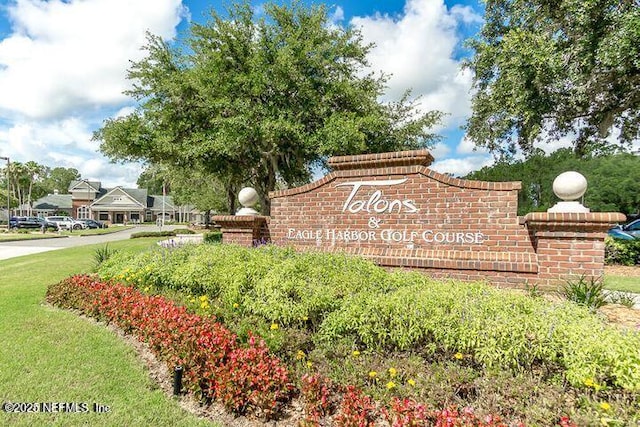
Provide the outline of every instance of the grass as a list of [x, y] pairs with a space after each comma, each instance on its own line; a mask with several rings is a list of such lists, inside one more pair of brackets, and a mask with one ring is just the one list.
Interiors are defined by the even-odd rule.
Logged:
[[610, 290], [636, 293], [640, 294], [640, 277], [628, 276], [618, 276], [606, 275], [604, 280], [605, 284], [604, 288]]
[[[0, 335], [2, 339], [0, 350], [0, 402], [85, 402], [91, 407], [94, 403], [110, 406], [110, 413], [99, 413], [11, 414], [0, 412], [0, 425], [105, 425], [211, 425], [207, 422], [182, 410], [175, 401], [165, 395], [150, 379], [145, 367], [133, 350], [108, 329], [79, 318], [76, 314], [42, 305], [47, 286], [72, 274], [90, 271], [95, 260], [89, 255], [102, 245], [92, 245], [27, 256], [0, 261]], [[111, 248], [123, 250], [140, 251], [154, 244], [157, 239], [137, 239], [110, 243]]]
[[74, 230], [73, 232], [65, 231], [61, 231], [62, 235], [89, 236], [98, 235], [110, 234], [118, 232], [129, 229], [134, 228], [134, 226], [112, 226], [112, 227], [101, 229], [94, 229]]
[[0, 242], [20, 241], [31, 240], [37, 240], [54, 238], [67, 237], [58, 234], [49, 232], [45, 234], [40, 233], [42, 232], [26, 233], [8, 233], [0, 233]]

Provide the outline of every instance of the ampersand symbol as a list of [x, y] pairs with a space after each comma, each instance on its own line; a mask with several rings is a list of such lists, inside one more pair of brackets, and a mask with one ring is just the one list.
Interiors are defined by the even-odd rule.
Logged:
[[372, 228], [376, 229], [380, 227], [380, 224], [381, 220], [374, 217], [371, 217], [368, 222], [369, 227]]

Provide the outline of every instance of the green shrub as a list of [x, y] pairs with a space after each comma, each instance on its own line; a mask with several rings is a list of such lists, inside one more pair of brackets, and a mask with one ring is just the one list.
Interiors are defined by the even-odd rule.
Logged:
[[[272, 350], [285, 349], [289, 333], [297, 334], [294, 341], [307, 351], [313, 350], [314, 342], [318, 351], [337, 354], [343, 349], [417, 352], [434, 359], [464, 355], [464, 360], [481, 367], [510, 369], [516, 371], [542, 368], [551, 375], [560, 371], [571, 384], [584, 387], [585, 381], [631, 390], [640, 390], [640, 333], [624, 333], [606, 325], [586, 308], [564, 302], [553, 304], [542, 299], [495, 289], [485, 285], [432, 280], [419, 273], [387, 272], [368, 261], [339, 254], [296, 253], [292, 250], [268, 245], [253, 249], [230, 245], [189, 245], [181, 248], [159, 249], [136, 256], [117, 253], [101, 264], [98, 274], [104, 279], [110, 278], [144, 288], [151, 287], [160, 292], [178, 293], [197, 304], [197, 296], [207, 295], [211, 303], [210, 312], [236, 326], [242, 335], [250, 330], [268, 336]], [[272, 323], [282, 329], [269, 330]]]
[[203, 234], [203, 239], [204, 243], [218, 243], [222, 242], [222, 232], [218, 231], [211, 231]]
[[640, 239], [630, 240], [623, 240], [617, 239], [607, 236], [605, 239], [605, 263], [608, 265], [618, 264], [631, 266], [640, 264]]
[[133, 238], [155, 237], [173, 237], [176, 235], [175, 231], [170, 231], [166, 230], [168, 231], [147, 231], [132, 233], [130, 237], [130, 238], [135, 239]]
[[187, 228], [181, 228], [172, 230], [176, 235], [183, 234], [181, 235], [188, 234], [195, 234], [195, 231], [192, 230]]
[[106, 261], [118, 251], [109, 247], [107, 243], [104, 247], [98, 248], [94, 250], [94, 254], [93, 259], [94, 257], [95, 264], [94, 268], [97, 269], [102, 263]]
[[326, 315], [340, 307], [343, 301], [365, 291], [385, 291], [389, 289], [387, 272], [369, 261], [341, 254], [301, 253], [286, 259], [275, 268], [270, 269], [263, 279], [257, 282], [250, 297], [245, 299], [245, 305], [248, 310], [265, 318], [286, 325], [303, 322], [312, 325], [319, 325]]
[[607, 303], [603, 290], [604, 290], [604, 282], [599, 278], [581, 276], [577, 279], [567, 281], [563, 287], [559, 291], [560, 295], [569, 301], [588, 308], [594, 311]]

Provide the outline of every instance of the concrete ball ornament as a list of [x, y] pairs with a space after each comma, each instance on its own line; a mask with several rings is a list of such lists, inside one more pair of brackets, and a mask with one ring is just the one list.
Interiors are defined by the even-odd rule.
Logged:
[[571, 201], [576, 200], [582, 197], [586, 191], [587, 187], [587, 179], [581, 174], [574, 171], [567, 171], [557, 176], [553, 183], [553, 191], [559, 198], [565, 201]]
[[242, 188], [238, 194], [238, 199], [242, 206], [247, 207], [251, 207], [257, 204], [259, 200], [259, 196], [255, 189], [250, 187]]

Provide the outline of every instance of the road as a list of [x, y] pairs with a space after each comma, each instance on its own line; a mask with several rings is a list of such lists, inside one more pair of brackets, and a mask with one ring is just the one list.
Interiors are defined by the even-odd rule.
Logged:
[[[66, 238], [58, 238], [20, 241], [6, 242], [0, 242], [0, 260], [26, 255], [61, 249], [71, 247], [103, 243], [128, 239], [132, 233], [143, 231], [160, 231], [161, 229], [155, 226], [139, 226], [116, 232], [102, 235], [86, 236], [72, 235]], [[180, 226], [164, 226], [161, 230], [171, 230]]]

